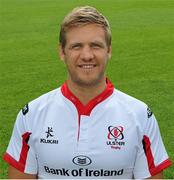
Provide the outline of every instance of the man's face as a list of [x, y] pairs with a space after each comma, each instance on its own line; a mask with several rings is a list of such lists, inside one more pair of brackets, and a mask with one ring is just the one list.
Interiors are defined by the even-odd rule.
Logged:
[[96, 85], [102, 81], [105, 80], [105, 68], [107, 64], [109, 58], [111, 54], [111, 47], [108, 47], [106, 42], [105, 33], [104, 29], [101, 27], [94, 24], [88, 24], [90, 25], [85, 25], [81, 27], [74, 27], [67, 32], [66, 35], [66, 44], [64, 49], [60, 48], [60, 56], [62, 60], [64, 60], [68, 70], [68, 79], [77, 85], [82, 86], [92, 86]]

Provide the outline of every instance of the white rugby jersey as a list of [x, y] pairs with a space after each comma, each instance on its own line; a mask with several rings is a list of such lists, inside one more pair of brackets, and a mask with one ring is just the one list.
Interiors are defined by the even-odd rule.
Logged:
[[172, 164], [169, 159], [162, 141], [156, 119], [148, 107], [142, 102], [115, 89], [111, 83], [107, 80], [107, 88], [99, 95], [92, 100], [85, 106], [72, 94], [65, 83], [59, 88], [41, 96], [24, 107], [18, 114], [11, 139], [5, 155], [4, 160], [22, 172], [30, 174], [37, 174], [39, 178], [76, 179], [80, 178], [85, 179], [98, 179], [145, 178], [155, 175]]

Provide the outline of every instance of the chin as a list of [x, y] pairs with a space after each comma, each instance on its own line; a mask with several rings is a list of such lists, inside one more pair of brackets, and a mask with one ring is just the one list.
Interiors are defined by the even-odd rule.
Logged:
[[99, 79], [95, 77], [96, 78], [91, 78], [88, 77], [84, 78], [79, 78], [74, 81], [74, 83], [78, 84], [76, 85], [87, 87], [91, 86], [95, 86], [101, 82], [101, 81], [100, 77]]

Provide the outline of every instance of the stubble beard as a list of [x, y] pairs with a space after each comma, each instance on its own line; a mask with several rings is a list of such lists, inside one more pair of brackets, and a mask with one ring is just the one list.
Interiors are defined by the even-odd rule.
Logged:
[[70, 80], [75, 84], [80, 87], [86, 87], [84, 88], [94, 87], [101, 83], [103, 80], [104, 78], [105, 80], [105, 69], [102, 69], [104, 70], [100, 72], [96, 78], [92, 78], [90, 81], [90, 76], [88, 80], [85, 80], [72, 72], [68, 70], [68, 75]]

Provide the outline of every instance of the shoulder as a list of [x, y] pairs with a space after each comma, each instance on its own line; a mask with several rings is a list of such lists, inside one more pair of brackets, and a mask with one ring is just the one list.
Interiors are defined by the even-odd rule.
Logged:
[[48, 109], [54, 107], [52, 106], [56, 106], [58, 103], [62, 103], [59, 101], [62, 99], [61, 92], [60, 88], [58, 88], [56, 89], [44, 94], [37, 98], [31, 101], [23, 107], [19, 114], [20, 114], [20, 116], [26, 124], [31, 127], [32, 126], [36, 123], [40, 123], [37, 121], [42, 121], [44, 120], [43, 115]]
[[33, 111], [36, 109], [36, 110], [40, 110], [52, 103], [59, 99], [61, 93], [60, 92], [60, 88], [56, 88], [58, 89], [55, 89], [42, 95], [28, 103], [28, 106], [32, 112]]
[[119, 109], [126, 112], [130, 114], [143, 123], [144, 122], [152, 115], [152, 113], [150, 109], [147, 104], [140, 100], [136, 98], [122, 92], [116, 89], [115, 88], [113, 95], [114, 100], [114, 104], [117, 104], [117, 107], [121, 108]]
[[54, 108], [55, 106], [57, 109], [57, 104], [61, 104], [63, 102], [60, 102], [62, 98], [60, 87], [49, 92], [44, 94], [37, 98], [33, 100], [24, 106], [18, 114], [17, 119], [16, 121], [18, 126], [23, 126], [23, 129], [28, 132], [32, 132], [43, 125], [45, 120], [45, 116], [47, 111]]
[[114, 95], [115, 99], [117, 102], [118, 103], [122, 106], [124, 106], [131, 110], [141, 110], [146, 109], [147, 111], [147, 104], [140, 100], [134, 97], [127, 94], [116, 89], [114, 91]]
[[141, 135], [143, 135], [145, 131], [148, 124], [151, 126], [153, 125], [154, 121], [156, 121], [154, 116], [147, 104], [140, 100], [136, 98], [122, 92], [118, 90], [114, 90], [113, 97], [114, 101], [113, 99], [116, 108], [119, 109], [119, 113], [121, 113], [124, 118], [128, 117], [128, 121], [125, 122], [129, 122], [136, 127], [137, 127], [138, 133], [139, 131]]

